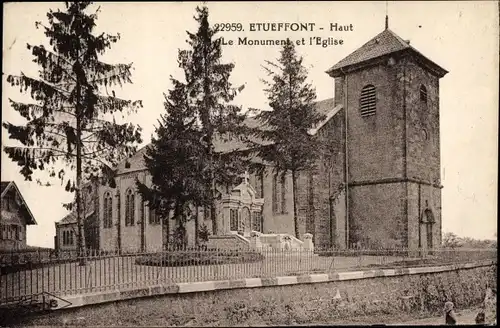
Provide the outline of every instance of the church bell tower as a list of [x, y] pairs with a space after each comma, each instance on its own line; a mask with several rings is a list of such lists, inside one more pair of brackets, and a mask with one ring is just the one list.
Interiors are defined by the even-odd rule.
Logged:
[[354, 245], [369, 248], [391, 247], [428, 248], [438, 247], [441, 242], [441, 195], [440, 160], [439, 99], [439, 81], [447, 72], [389, 29], [387, 16], [384, 30], [331, 68], [327, 72], [335, 81], [335, 105], [342, 105], [346, 113], [344, 123], [346, 127], [345, 147], [346, 219], [346, 237], [350, 248]]

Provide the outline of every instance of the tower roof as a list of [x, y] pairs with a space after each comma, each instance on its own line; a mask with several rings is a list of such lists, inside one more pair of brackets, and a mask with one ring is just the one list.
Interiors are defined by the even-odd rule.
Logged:
[[437, 75], [441, 77], [448, 73], [445, 69], [441, 67], [426, 57], [413, 47], [409, 43], [387, 28], [369, 41], [333, 66], [326, 72], [333, 77], [338, 76], [351, 69], [381, 57], [394, 53], [411, 52], [425, 65]]

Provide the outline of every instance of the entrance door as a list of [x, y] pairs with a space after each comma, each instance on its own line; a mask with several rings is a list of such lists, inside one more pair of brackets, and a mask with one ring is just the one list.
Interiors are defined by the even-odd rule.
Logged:
[[424, 218], [426, 242], [427, 249], [429, 250], [430, 255], [433, 248], [433, 230], [434, 218], [432, 213], [428, 208], [424, 213]]

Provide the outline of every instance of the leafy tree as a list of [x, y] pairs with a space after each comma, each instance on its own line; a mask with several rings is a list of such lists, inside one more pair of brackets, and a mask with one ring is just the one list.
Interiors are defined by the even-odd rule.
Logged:
[[268, 129], [254, 129], [254, 134], [264, 142], [265, 146], [260, 147], [257, 151], [258, 156], [265, 162], [272, 163], [276, 172], [283, 178], [289, 171], [292, 176], [292, 187], [295, 237], [299, 238], [297, 203], [297, 186], [298, 174], [302, 171], [311, 170], [320, 153], [318, 145], [320, 141], [316, 135], [310, 134], [309, 130], [317, 125], [324, 117], [316, 111], [314, 102], [316, 98], [315, 89], [306, 82], [308, 72], [302, 64], [303, 58], [297, 55], [293, 42], [288, 40], [280, 52], [280, 57], [277, 62], [265, 61], [268, 65], [264, 67], [272, 81], [263, 80], [271, 111], [262, 111], [256, 117]]
[[458, 237], [455, 233], [451, 232], [447, 232], [443, 234], [442, 242], [442, 246], [446, 248], [455, 248], [460, 247], [462, 246], [462, 242], [460, 237]]
[[221, 39], [215, 37], [217, 31], [210, 27], [208, 19], [209, 13], [206, 7], [198, 8], [197, 6], [195, 20], [200, 24], [196, 33], [187, 32], [188, 36], [187, 42], [192, 49], [180, 51], [180, 67], [184, 70], [189, 104], [195, 108], [198, 125], [202, 134], [201, 143], [205, 150], [203, 157], [199, 159], [203, 166], [201, 172], [201, 177], [207, 185], [205, 198], [209, 201], [210, 215], [212, 222], [212, 233], [217, 235], [218, 231], [216, 212], [216, 202], [221, 193], [216, 189], [217, 185], [222, 186], [229, 185], [235, 182], [246, 166], [245, 155], [235, 149], [224, 152], [218, 151], [215, 147], [215, 141], [226, 141], [234, 137], [242, 138], [248, 130], [243, 123], [246, 115], [241, 112], [241, 108], [230, 104], [233, 99], [245, 87], [233, 88], [229, 80], [234, 64], [227, 64], [221, 63], [222, 56]]
[[[42, 27], [52, 49], [46, 49], [43, 45], [27, 47], [34, 57], [33, 61], [40, 66], [38, 78], [28, 76], [22, 73], [16, 76], [9, 75], [6, 80], [13, 86], [19, 86], [21, 92], [29, 92], [34, 103], [23, 103], [10, 100], [11, 105], [27, 122], [23, 125], [16, 125], [3, 121], [3, 127], [7, 129], [11, 139], [18, 141], [22, 145], [3, 147], [9, 157], [21, 167], [20, 171], [26, 179], [31, 181], [34, 170], [48, 171], [50, 177], [58, 177], [62, 183], [66, 180], [66, 191], [76, 192], [76, 206], [78, 233], [78, 251], [83, 251], [82, 213], [83, 206], [80, 194], [83, 183], [93, 177], [108, 177], [112, 167], [124, 158], [130, 156], [136, 149], [135, 144], [141, 142], [140, 127], [128, 123], [119, 125], [115, 119], [116, 114], [122, 114], [134, 112], [142, 106], [141, 102], [121, 99], [115, 96], [114, 88], [125, 83], [131, 83], [131, 64], [108, 64], [99, 60], [99, 56], [119, 40], [119, 35], [115, 36], [106, 34], [93, 35], [99, 9], [93, 14], [86, 13], [91, 2], [66, 2], [64, 11], [48, 11], [48, 27], [37, 21], [36, 28]], [[68, 170], [76, 170], [76, 179], [65, 177]], [[66, 208], [71, 209], [71, 203]]]

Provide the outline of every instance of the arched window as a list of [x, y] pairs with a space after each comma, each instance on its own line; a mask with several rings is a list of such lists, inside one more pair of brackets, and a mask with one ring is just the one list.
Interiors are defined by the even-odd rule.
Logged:
[[238, 210], [236, 209], [230, 209], [230, 230], [233, 231], [238, 231], [239, 225]]
[[427, 103], [427, 88], [423, 85], [421, 85], [420, 88], [420, 101], [423, 103]]
[[287, 203], [287, 190], [286, 177], [278, 172], [274, 174], [273, 181], [273, 212], [276, 214], [287, 214], [286, 201]]
[[252, 221], [253, 227], [251, 228], [255, 231], [262, 232], [262, 213], [258, 211], [254, 211], [253, 213], [252, 211]]
[[111, 228], [112, 226], [112, 211], [113, 213], [112, 206], [112, 200], [111, 193], [107, 191], [104, 195], [103, 202], [103, 222], [104, 228]]
[[367, 85], [362, 89], [360, 99], [360, 112], [362, 117], [371, 116], [369, 115], [374, 115], [376, 111], [376, 90], [375, 86], [370, 84], [371, 85]]
[[65, 230], [64, 232], [63, 230], [63, 245], [73, 245], [74, 243], [74, 231], [69, 231]]
[[149, 223], [153, 225], [155, 225], [160, 224], [160, 217], [161, 216], [157, 215], [156, 210], [150, 207], [149, 210]]
[[132, 189], [128, 189], [126, 193], [126, 200], [125, 198], [126, 203], [125, 222], [125, 226], [130, 226], [134, 225], [135, 205], [135, 194], [133, 190]]

